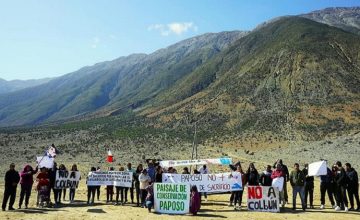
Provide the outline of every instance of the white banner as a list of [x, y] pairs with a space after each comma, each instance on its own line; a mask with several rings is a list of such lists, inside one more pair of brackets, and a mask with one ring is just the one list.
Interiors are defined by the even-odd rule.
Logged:
[[46, 168], [52, 169], [54, 165], [54, 158], [50, 158], [47, 156], [37, 156], [37, 163], [39, 168], [45, 167]]
[[238, 172], [231, 173], [207, 174], [178, 174], [162, 173], [162, 183], [188, 183], [191, 185], [196, 185], [199, 192], [222, 192], [237, 191], [242, 190], [242, 185], [241, 174]]
[[230, 158], [219, 158], [215, 159], [206, 159], [188, 160], [174, 160], [160, 161], [160, 166], [163, 167], [167, 167], [184, 166], [197, 165], [212, 164], [225, 165], [229, 165], [232, 163], [232, 159]]
[[131, 187], [132, 185], [133, 172], [119, 171], [100, 171], [98, 172], [91, 172], [88, 174], [87, 181], [87, 185], [92, 186], [106, 185], [110, 185], [126, 187]]
[[248, 194], [247, 203], [248, 209], [249, 211], [268, 212], [280, 212], [279, 195], [279, 191], [276, 187], [254, 186], [248, 186]]
[[315, 176], [326, 175], [327, 173], [327, 166], [326, 161], [318, 161], [320, 162], [316, 162], [309, 164], [309, 166], [308, 175], [311, 176]]
[[190, 195], [190, 184], [183, 184], [161, 183], [154, 183], [154, 206], [155, 212], [161, 213], [174, 214], [185, 214], [189, 213]]
[[56, 172], [56, 176], [54, 188], [57, 189], [71, 188], [72, 189], [78, 188], [78, 186], [80, 179], [80, 172], [76, 171], [67, 171], [57, 170]]
[[284, 182], [284, 177], [279, 177], [274, 179], [273, 179], [272, 183], [272, 187], [274, 187], [279, 188], [277, 189], [281, 192], [283, 190]]

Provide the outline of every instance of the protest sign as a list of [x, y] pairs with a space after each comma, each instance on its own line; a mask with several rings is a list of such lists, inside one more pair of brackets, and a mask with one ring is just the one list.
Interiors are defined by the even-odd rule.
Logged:
[[326, 161], [318, 161], [320, 162], [316, 162], [309, 164], [309, 166], [308, 175], [311, 176], [315, 176], [326, 175], [327, 173], [327, 166]]
[[248, 186], [248, 196], [247, 203], [248, 209], [249, 211], [268, 212], [280, 212], [279, 197], [279, 191], [276, 187], [254, 186]]
[[163, 167], [168, 167], [183, 166], [198, 165], [211, 164], [226, 165], [230, 165], [232, 162], [231, 158], [217, 158], [215, 159], [205, 159], [187, 160], [174, 160], [160, 161], [160, 166]]
[[241, 174], [238, 172], [231, 173], [207, 174], [178, 174], [162, 173], [162, 183], [188, 183], [191, 185], [196, 185], [199, 192], [210, 192], [208, 193], [236, 191], [242, 190], [242, 185]]
[[282, 191], [283, 190], [284, 182], [284, 177], [279, 177], [274, 179], [273, 179], [272, 183], [272, 187], [274, 187], [278, 188], [279, 191]]
[[61, 189], [68, 188], [73, 189], [78, 188], [78, 186], [80, 179], [80, 172], [76, 171], [57, 170], [56, 172], [56, 176], [54, 188], [57, 189]]
[[51, 158], [47, 156], [37, 156], [37, 163], [39, 168], [45, 167], [46, 168], [51, 168], [49, 169], [53, 168], [54, 164], [54, 158]]
[[154, 183], [154, 206], [155, 212], [161, 213], [174, 214], [186, 214], [189, 212], [190, 194], [190, 184], [183, 184], [163, 183]]
[[95, 172], [90, 172], [87, 178], [87, 185], [92, 186], [106, 185], [110, 185], [126, 187], [131, 187], [132, 185], [133, 172], [119, 171], [97, 171]]

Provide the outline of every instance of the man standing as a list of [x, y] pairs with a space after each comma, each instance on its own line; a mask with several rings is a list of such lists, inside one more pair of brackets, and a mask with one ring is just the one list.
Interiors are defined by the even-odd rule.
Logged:
[[337, 193], [336, 200], [337, 206], [335, 209], [335, 211], [345, 210], [346, 213], [348, 210], [348, 202], [346, 192], [347, 178], [346, 173], [343, 167], [342, 168], [342, 164], [339, 160], [335, 163], [336, 171], [334, 179], [334, 180], [336, 184], [336, 195]]
[[272, 184], [272, 177], [271, 179], [272, 172], [271, 165], [267, 165], [266, 170], [261, 173], [260, 175], [260, 179], [259, 181], [261, 186], [271, 186]]
[[310, 208], [312, 209], [314, 208], [313, 204], [313, 200], [314, 184], [314, 177], [308, 175], [308, 165], [307, 162], [304, 166], [303, 172], [305, 177], [305, 204], [306, 208], [308, 208], [307, 203], [309, 197], [310, 203]]
[[[204, 166], [199, 170], [200, 174], [209, 174], [209, 170], [206, 165], [202, 165]], [[207, 193], [205, 192], [201, 194], [205, 195], [204, 196], [206, 202], [207, 200]]]
[[132, 164], [130, 163], [127, 164], [127, 168], [126, 170], [127, 172], [131, 172], [133, 176], [132, 184], [130, 188], [129, 187], [125, 188], [125, 203], [129, 202], [128, 201], [128, 192], [130, 189], [130, 196], [132, 205], [134, 202], [134, 184], [135, 178], [134, 174], [135, 176], [135, 171], [132, 167]]
[[350, 211], [354, 211], [354, 196], [357, 204], [357, 208], [356, 211], [359, 211], [360, 209], [359, 192], [358, 194], [359, 188], [359, 184], [358, 175], [355, 169], [351, 167], [351, 165], [350, 163], [346, 163], [345, 165], [345, 169], [348, 180], [348, 185], [347, 189], [351, 207], [349, 210]]
[[15, 164], [13, 163], [10, 164], [10, 169], [6, 172], [5, 179], [5, 188], [2, 206], [2, 210], [5, 211], [7, 203], [10, 197], [9, 206], [9, 210], [14, 210], [13, 205], [15, 201], [17, 185], [18, 184], [20, 180], [20, 176], [18, 172], [15, 169]]
[[320, 186], [321, 200], [321, 204], [320, 209], [324, 209], [325, 207], [325, 195], [327, 191], [328, 196], [332, 206], [332, 208], [335, 208], [335, 203], [333, 195], [333, 176], [332, 172], [328, 167], [327, 170], [327, 174], [325, 175], [321, 175], [320, 178]]
[[304, 198], [304, 193], [305, 177], [304, 173], [299, 169], [299, 165], [300, 164], [296, 163], [294, 165], [294, 170], [292, 171], [291, 172], [289, 177], [291, 186], [292, 186], [293, 190], [293, 210], [296, 210], [296, 201], [297, 193], [301, 194], [300, 195], [301, 202], [303, 211], [305, 211], [306, 208]]

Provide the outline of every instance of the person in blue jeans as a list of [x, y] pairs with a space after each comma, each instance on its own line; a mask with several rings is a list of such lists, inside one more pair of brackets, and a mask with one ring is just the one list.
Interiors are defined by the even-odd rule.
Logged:
[[296, 210], [296, 199], [298, 192], [300, 195], [300, 197], [303, 211], [305, 211], [306, 207], [305, 202], [304, 196], [305, 198], [305, 188], [304, 190], [305, 182], [305, 176], [303, 172], [299, 169], [299, 165], [300, 164], [296, 163], [294, 165], [294, 170], [292, 171], [291, 172], [289, 177], [291, 186], [292, 186], [293, 190], [293, 210]]

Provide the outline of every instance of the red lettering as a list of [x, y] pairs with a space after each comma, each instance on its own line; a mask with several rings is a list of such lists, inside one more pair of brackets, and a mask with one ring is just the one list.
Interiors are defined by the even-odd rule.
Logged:
[[262, 199], [262, 187], [260, 186], [248, 186], [248, 199]]

